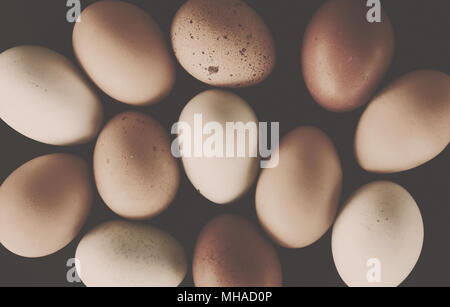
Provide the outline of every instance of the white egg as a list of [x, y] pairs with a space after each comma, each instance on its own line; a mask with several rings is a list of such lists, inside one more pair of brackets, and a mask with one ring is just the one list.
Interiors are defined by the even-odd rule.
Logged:
[[395, 287], [402, 283], [406, 277], [410, 274], [417, 262], [421, 253], [424, 236], [424, 227], [420, 211], [414, 199], [404, 188], [392, 182], [384, 181], [378, 181], [366, 185], [357, 190], [347, 201], [338, 216], [333, 228], [332, 239], [332, 249], [335, 265], [341, 277], [348, 286], [386, 286]]
[[[247, 131], [245, 139], [239, 138], [238, 133], [227, 133], [227, 123], [241, 123], [255, 128], [257, 135], [258, 121], [253, 109], [240, 97], [230, 92], [221, 90], [210, 90], [201, 93], [192, 99], [185, 107], [180, 116], [179, 123], [183, 123], [184, 129], [179, 126], [179, 134], [178, 139], [183, 155], [182, 160], [186, 174], [196, 189], [205, 197], [214, 203], [221, 204], [229, 203], [239, 198], [250, 188], [256, 177], [258, 169], [257, 145], [257, 138], [251, 138], [249, 132], [251, 128]], [[226, 139], [234, 134], [234, 140]], [[244, 155], [239, 155], [240, 149]]]
[[21, 46], [4, 51], [0, 56], [0, 116], [7, 124], [20, 133], [36, 141], [53, 145], [71, 145], [85, 143], [93, 139], [97, 134], [101, 126], [103, 118], [103, 111], [102, 106], [93, 89], [84, 78], [80, 71], [65, 57], [51, 50], [36, 46]]

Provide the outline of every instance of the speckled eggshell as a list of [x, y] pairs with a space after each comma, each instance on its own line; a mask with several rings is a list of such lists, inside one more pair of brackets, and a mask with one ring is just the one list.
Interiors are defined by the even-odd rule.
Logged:
[[277, 287], [282, 285], [282, 275], [280, 262], [275, 250], [269, 241], [262, 236], [254, 225], [242, 217], [231, 215], [220, 215], [209, 222], [202, 230], [197, 240], [193, 261], [193, 274], [195, 286], [200, 287]]
[[61, 146], [87, 143], [96, 137], [102, 125], [103, 119], [103, 109], [100, 101], [92, 87], [73, 63], [59, 53], [43, 47], [35, 46], [19, 46], [7, 50], [0, 54], [0, 116], [2, 120], [19, 133], [36, 141], [48, 144]]
[[314, 14], [305, 31], [302, 47], [302, 69], [305, 82], [312, 96], [321, 106], [330, 111], [341, 112], [353, 110], [368, 102], [379, 84], [383, 76], [388, 69], [394, 55], [394, 36], [392, 26], [386, 12], [381, 9], [381, 22], [370, 23], [367, 19], [367, 14], [370, 9], [363, 0], [329, 0]]
[[184, 251], [180, 244], [169, 234], [153, 226], [125, 221], [110, 221], [98, 226], [85, 235], [78, 245], [75, 256], [78, 261], [76, 266], [77, 272], [84, 284], [89, 287], [177, 287], [183, 280], [187, 270], [187, 264]]
[[340, 276], [348, 286], [363, 287], [394, 287], [400, 285], [411, 272], [419, 259], [422, 248], [424, 236], [424, 227], [420, 211], [413, 197], [402, 187], [392, 182], [386, 181], [376, 181], [359, 188], [346, 202], [339, 213], [333, 228], [332, 237], [332, 251], [335, 264]]
[[67, 154], [51, 154], [36, 158], [26, 163], [13, 172], [3, 183], [0, 189], [0, 241], [6, 249], [17, 255], [31, 258], [47, 256], [60, 250], [73, 240], [79, 232], [87, 217], [93, 201], [93, 193], [91, 177], [88, 167], [85, 161], [75, 156]]
[[263, 169], [257, 184], [255, 201], [257, 214], [261, 224], [274, 241], [284, 247], [291, 248], [299, 248], [307, 246], [321, 238], [330, 227], [335, 217], [341, 192], [343, 176], [339, 157], [333, 144], [327, 135], [317, 128], [313, 127], [300, 127], [292, 131], [281, 140], [279, 150], [279, 165], [274, 168]]
[[119, 114], [110, 121], [100, 133], [94, 152], [94, 169], [95, 181], [100, 195], [107, 205], [116, 213], [126, 218], [135, 219], [145, 219], [155, 216], [167, 208], [175, 196], [179, 185], [179, 171], [177, 163], [171, 152], [169, 135], [159, 122], [144, 114], [132, 111]]
[[366, 170], [378, 173], [390, 173], [404, 171], [417, 167], [431, 160], [441, 153], [448, 145], [450, 141], [450, 77], [446, 74], [441, 72], [428, 70], [422, 70], [409, 73], [399, 78], [378, 94], [370, 103], [360, 119], [356, 132], [355, 141], [355, 154], [360, 165]]
[[175, 81], [175, 67], [166, 40], [157, 23], [143, 10], [127, 2], [112, 0], [108, 1], [97, 1], [85, 8], [81, 14], [81, 22], [75, 24], [73, 35], [73, 45], [75, 54], [80, 64], [95, 84], [111, 97], [119, 101], [133, 105], [147, 105], [155, 103], [164, 98], [171, 90]]
[[254, 85], [266, 79], [273, 69], [276, 61], [276, 52], [271, 33], [259, 15], [242, 0], [189, 0], [179, 9], [173, 21], [171, 35], [173, 48], [177, 58], [186, 71], [199, 80], [208, 84], [221, 87], [245, 87]]

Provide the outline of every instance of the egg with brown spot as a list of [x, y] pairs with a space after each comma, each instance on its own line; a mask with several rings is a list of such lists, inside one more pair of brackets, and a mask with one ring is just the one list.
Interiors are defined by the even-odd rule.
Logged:
[[179, 183], [179, 171], [177, 163], [171, 153], [169, 136], [160, 123], [148, 116], [137, 112], [126, 112], [118, 115], [111, 120], [100, 133], [94, 152], [94, 171], [95, 179], [100, 196], [113, 211], [124, 217], [134, 219], [143, 219], [155, 216], [169, 206], [176, 194]]
[[173, 48], [179, 62], [192, 76], [201, 81], [208, 84], [221, 87], [245, 87], [254, 85], [266, 79], [273, 70], [276, 59], [276, 53], [273, 38], [268, 28], [258, 14], [242, 0], [188, 0], [177, 12], [172, 24], [171, 36]]
[[75, 256], [77, 260], [76, 267], [78, 275], [87, 287], [176, 287], [182, 282], [187, 270], [187, 262], [183, 248], [176, 239], [164, 231], [152, 226], [143, 224], [117, 220], [104, 223], [98, 226], [86, 234], [79, 243]]
[[193, 261], [193, 274], [195, 286], [200, 287], [276, 287], [282, 285], [282, 275], [280, 262], [275, 250], [269, 241], [262, 236], [255, 226], [242, 217], [231, 215], [220, 215], [209, 222], [202, 230], [197, 240]]

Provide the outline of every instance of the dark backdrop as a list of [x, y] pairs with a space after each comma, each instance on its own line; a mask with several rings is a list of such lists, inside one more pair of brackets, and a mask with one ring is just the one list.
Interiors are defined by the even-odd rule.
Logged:
[[[274, 34], [278, 55], [277, 67], [271, 76], [259, 86], [234, 91], [252, 105], [261, 121], [279, 121], [282, 136], [299, 125], [315, 125], [328, 133], [336, 145], [343, 164], [344, 180], [343, 201], [353, 191], [365, 183], [381, 179], [392, 180], [404, 186], [414, 197], [421, 209], [425, 226], [425, 239], [422, 254], [414, 270], [402, 285], [407, 286], [450, 286], [450, 152], [449, 148], [432, 161], [411, 171], [390, 175], [377, 175], [363, 171], [355, 161], [353, 153], [353, 140], [355, 127], [363, 109], [343, 114], [335, 114], [320, 108], [312, 99], [303, 82], [300, 67], [300, 51], [303, 33], [310, 18], [324, 1], [312, 0], [248, 0], [247, 3], [260, 13]], [[450, 0], [396, 0], [382, 2], [392, 21], [396, 38], [396, 48], [394, 61], [383, 81], [382, 87], [402, 74], [417, 69], [436, 69], [450, 74]], [[0, 52], [20, 44], [37, 44], [56, 50], [74, 61], [71, 39], [73, 25], [66, 21], [66, 1], [42, 0], [0, 0]], [[257, 224], [254, 206], [254, 187], [246, 196], [235, 203], [224, 207], [212, 204], [197, 193], [183, 173], [179, 192], [173, 204], [164, 213], [150, 221], [174, 235], [183, 245], [191, 262], [194, 243], [202, 226], [215, 215], [225, 212], [244, 215]], [[28, 259], [15, 256], [0, 245], [0, 285], [47, 286], [74, 286], [66, 281], [66, 260], [74, 256], [76, 245], [84, 233], [99, 223], [116, 217], [97, 196], [93, 210], [80, 235], [68, 246], [54, 255], [38, 259]], [[334, 266], [330, 246], [330, 231], [321, 240], [309, 247], [296, 250], [277, 248], [283, 266], [284, 286], [344, 286]], [[0, 121], [0, 183], [13, 171], [27, 161], [44, 154], [58, 152], [68, 152], [80, 155], [91, 163], [94, 143], [73, 147], [53, 147], [32, 141], [20, 135]], [[164, 124], [168, 130], [177, 119], [184, 105], [194, 96], [210, 87], [192, 78], [178, 65], [177, 83], [170, 96], [157, 105], [139, 110], [152, 115]], [[182, 0], [136, 0], [131, 2], [143, 8], [155, 18], [169, 39], [171, 21]], [[114, 100], [99, 92], [105, 105], [106, 119], [131, 108]], [[183, 285], [188, 286], [193, 285], [190, 268]], [[83, 8], [95, 1], [81, 0]]]

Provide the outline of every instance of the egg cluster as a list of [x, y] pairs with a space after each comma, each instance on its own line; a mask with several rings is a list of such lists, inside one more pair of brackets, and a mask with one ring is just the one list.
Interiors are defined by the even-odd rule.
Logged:
[[[47, 256], [63, 248], [77, 236], [89, 214], [95, 194], [93, 180], [99, 194], [108, 207], [123, 219], [106, 222], [89, 231], [79, 242], [76, 252], [78, 274], [86, 286], [179, 286], [187, 272], [186, 254], [179, 242], [164, 230], [139, 222], [157, 216], [171, 204], [177, 193], [181, 175], [168, 132], [156, 119], [137, 111], [121, 112], [104, 125], [102, 104], [93, 86], [120, 102], [133, 106], [151, 106], [169, 95], [175, 84], [176, 67], [164, 35], [157, 24], [146, 12], [129, 3], [114, 0], [96, 2], [85, 9], [73, 32], [74, 53], [84, 72], [60, 54], [43, 47], [21, 45], [0, 54], [0, 117], [12, 128], [28, 138], [47, 144], [61, 146], [84, 144], [97, 138], [93, 160], [93, 174], [85, 161], [71, 154], [49, 154], [31, 160], [14, 171], [0, 186], [0, 243], [14, 254], [30, 258]], [[228, 204], [244, 196], [256, 181], [255, 209], [258, 219], [268, 238], [252, 223], [240, 216], [223, 214], [210, 221], [201, 231], [195, 245], [192, 268], [195, 286], [281, 286], [283, 282], [280, 260], [270, 240], [286, 248], [303, 248], [317, 241], [332, 227], [332, 252], [337, 271], [348, 286], [397, 286], [410, 274], [419, 258], [423, 246], [424, 228], [419, 207], [408, 191], [394, 182], [378, 181], [362, 186], [338, 209], [345, 174], [337, 151], [331, 139], [317, 127], [303, 126], [293, 130], [283, 138], [273, 154], [278, 156], [279, 165], [258, 172], [259, 157], [182, 157], [184, 171], [196, 190], [214, 204]], [[302, 71], [306, 86], [317, 103], [331, 112], [346, 112], [368, 103], [356, 129], [354, 148], [357, 161], [364, 170], [377, 173], [393, 173], [411, 169], [430, 161], [446, 148], [450, 140], [450, 77], [443, 72], [424, 70], [408, 73], [376, 93], [377, 88], [392, 60], [394, 52], [394, 32], [385, 11], [382, 22], [369, 23], [366, 19], [367, 6], [360, 0], [328, 0], [315, 14], [307, 27], [302, 46]], [[227, 88], [249, 87], [260, 83], [270, 75], [276, 64], [275, 43], [268, 28], [260, 16], [242, 0], [188, 0], [179, 9], [172, 22], [171, 45], [179, 64], [194, 78], [212, 86]], [[188, 102], [179, 117], [182, 122], [192, 123], [195, 114], [224, 126], [226, 122], [259, 123], [256, 115], [249, 104], [234, 93], [221, 89], [213, 89], [200, 93]], [[382, 264], [382, 273], [368, 270], [368, 266]]]

